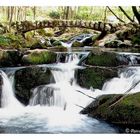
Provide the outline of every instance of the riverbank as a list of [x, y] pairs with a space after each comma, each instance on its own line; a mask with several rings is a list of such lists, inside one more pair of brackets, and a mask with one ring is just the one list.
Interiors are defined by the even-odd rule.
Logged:
[[106, 121], [112, 124], [125, 128], [135, 128], [139, 129], [140, 123], [140, 93], [138, 92], [139, 93], [130, 94], [124, 97], [123, 97], [124, 95], [122, 94], [116, 95], [103, 95], [99, 97], [89, 105], [83, 110], [80, 112], [83, 114], [88, 114], [88, 116]]

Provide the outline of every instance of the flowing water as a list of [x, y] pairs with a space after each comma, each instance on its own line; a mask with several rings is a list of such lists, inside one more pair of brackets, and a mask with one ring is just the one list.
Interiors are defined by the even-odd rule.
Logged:
[[[140, 91], [140, 83], [139, 85], [140, 77], [140, 67], [130, 67], [120, 70], [117, 77], [114, 78], [105, 83], [102, 90], [96, 89], [86, 89], [82, 88], [76, 83], [75, 74], [75, 70], [83, 67], [77, 65], [81, 59], [87, 56], [87, 53], [68, 53], [65, 58], [64, 63], [60, 62], [60, 57], [58, 53], [57, 63], [48, 67], [50, 68], [55, 80], [55, 83], [46, 85], [41, 85], [32, 89], [33, 94], [31, 98], [28, 106], [22, 105], [15, 97], [14, 92], [12, 86], [12, 82], [4, 72], [0, 70], [0, 75], [3, 81], [1, 95], [1, 103], [2, 107], [0, 110], [0, 132], [3, 133], [118, 133], [119, 131], [118, 129], [102, 121], [97, 120], [89, 117], [85, 115], [79, 114], [83, 107], [85, 107], [94, 100], [82, 94], [78, 91], [82, 92], [93, 97], [96, 97], [103, 94], [121, 93], [125, 93], [127, 91], [132, 88], [133, 89], [128, 92], [132, 93]], [[134, 57], [131, 61], [136, 63]], [[14, 77], [14, 72], [12, 77]]]

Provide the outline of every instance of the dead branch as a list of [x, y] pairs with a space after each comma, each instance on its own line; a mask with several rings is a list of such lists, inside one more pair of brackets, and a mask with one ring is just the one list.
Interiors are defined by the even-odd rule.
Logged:
[[131, 88], [126, 91], [122, 97], [118, 99], [115, 103], [112, 104], [108, 107], [111, 107], [115, 105], [121, 101], [123, 99], [129, 95], [131, 94], [129, 92], [137, 86], [140, 82], [140, 79], [139, 81], [135, 83], [135, 84], [131, 86]]
[[81, 91], [80, 90], [76, 90], [76, 91], [81, 93], [86, 96], [95, 100], [96, 99], [97, 101], [97, 98], [95, 98], [91, 96], [87, 95]]

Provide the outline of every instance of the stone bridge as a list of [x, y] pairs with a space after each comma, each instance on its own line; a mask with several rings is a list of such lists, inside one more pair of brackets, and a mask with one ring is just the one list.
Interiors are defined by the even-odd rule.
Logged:
[[14, 22], [10, 25], [15, 29], [16, 29], [17, 33], [19, 33], [23, 34], [30, 31], [39, 29], [48, 28], [60, 27], [63, 28], [69, 27], [74, 28], [83, 28], [90, 29], [103, 32], [104, 31], [112, 33], [120, 29], [120, 24], [115, 24], [99, 22], [88, 21], [76, 20], [44, 20], [42, 21], [34, 21], [36, 22], [28, 21]]

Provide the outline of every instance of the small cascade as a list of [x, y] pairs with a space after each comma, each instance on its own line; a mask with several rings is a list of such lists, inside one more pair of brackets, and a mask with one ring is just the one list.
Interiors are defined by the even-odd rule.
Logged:
[[105, 83], [104, 84], [102, 89], [103, 93], [105, 91], [109, 93], [113, 93], [117, 94], [122, 93], [135, 93], [140, 91], [140, 68], [138, 67], [129, 67], [131, 68], [126, 68], [122, 70], [120, 70], [119, 75], [119, 77], [116, 77], [110, 80]]
[[67, 53], [57, 53], [57, 61], [55, 62], [59, 63], [63, 63], [68, 64], [66, 63], [71, 63], [75, 64], [75, 67], [77, 63], [78, 65], [80, 61], [81, 63], [89, 54], [89, 52], [75, 52], [71, 53], [65, 52]]
[[41, 105], [46, 106], [44, 105], [51, 106], [60, 107], [64, 109], [64, 110], [69, 109], [75, 110], [73, 109], [77, 107], [78, 109], [77, 114], [79, 111], [79, 107], [76, 106], [77, 103], [81, 103], [79, 104], [85, 106], [89, 103], [89, 99], [90, 101], [92, 100], [76, 91], [80, 87], [76, 85], [75, 73], [75, 69], [81, 67], [77, 66], [77, 65], [82, 58], [88, 55], [88, 53], [65, 53], [65, 60], [64, 63], [58, 62], [61, 60], [61, 56], [63, 56], [64, 58], [64, 54], [62, 54], [58, 53], [58, 55], [57, 64], [54, 64], [53, 69], [52, 67], [51, 71], [55, 80], [55, 84], [43, 85], [39, 86], [32, 90], [33, 94], [32, 99], [31, 97], [30, 104], [31, 106], [38, 105], [38, 104]]
[[30, 105], [32, 106], [40, 104], [42, 106], [54, 106], [54, 105], [58, 107], [63, 107], [65, 104], [63, 100], [64, 100], [60, 94], [58, 93], [57, 93], [59, 89], [54, 87], [55, 86], [51, 85], [53, 86], [49, 85], [42, 86], [44, 85], [37, 87], [34, 89], [33, 89], [32, 93], [33, 91], [33, 96], [30, 101]]
[[7, 75], [2, 71], [0, 71], [0, 74], [2, 78], [2, 89], [1, 102], [1, 106], [4, 108], [8, 107], [9, 108], [21, 107], [22, 106], [19, 101], [18, 101], [14, 95], [14, 94], [13, 90], [12, 85]]
[[69, 41], [65, 42], [61, 42], [62, 46], [66, 47], [68, 50], [68, 52], [72, 52], [72, 47], [71, 49], [72, 44], [76, 41], [81, 43], [90, 38], [94, 35], [90, 34], [81, 34], [83, 35], [78, 35], [71, 38]]
[[140, 54], [138, 53], [118, 53], [118, 58], [120, 61], [125, 63], [129, 65], [135, 65], [140, 64]]

